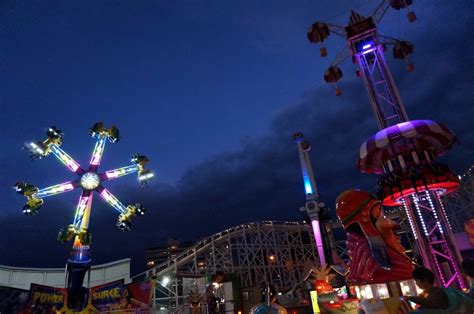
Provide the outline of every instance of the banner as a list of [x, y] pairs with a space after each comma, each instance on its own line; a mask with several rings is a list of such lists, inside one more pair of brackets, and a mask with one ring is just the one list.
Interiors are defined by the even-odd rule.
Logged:
[[[147, 309], [151, 309], [152, 296], [154, 285], [152, 281], [147, 281], [125, 285], [123, 280], [118, 280], [113, 282], [90, 288], [88, 304], [84, 310], [79, 313], [86, 314], [108, 312], [112, 312], [118, 310]], [[6, 287], [0, 287], [0, 313], [32, 314], [33, 313], [69, 313], [67, 306], [67, 289], [51, 287], [37, 284], [31, 284], [30, 291], [17, 289]]]
[[145, 282], [130, 284], [124, 287], [123, 280], [113, 282], [95, 287], [90, 289], [89, 305], [86, 309], [85, 313], [103, 312], [119, 310], [151, 308], [153, 285], [152, 281], [143, 281]]
[[126, 302], [126, 296], [123, 291], [124, 291], [123, 280], [119, 280], [114, 282], [113, 282], [91, 288], [89, 296], [89, 304], [92, 305], [94, 310], [101, 311], [107, 311], [119, 309], [123, 309], [123, 302]]
[[20, 313], [22, 309], [27, 303], [29, 299], [30, 292], [28, 290], [24, 290], [7, 287], [0, 286], [0, 313]]
[[30, 310], [33, 313], [56, 313], [65, 310], [67, 301], [66, 297], [67, 293], [65, 288], [58, 288], [46, 286], [41, 285], [32, 283], [30, 289], [30, 296], [29, 301], [24, 309], [27, 314]]

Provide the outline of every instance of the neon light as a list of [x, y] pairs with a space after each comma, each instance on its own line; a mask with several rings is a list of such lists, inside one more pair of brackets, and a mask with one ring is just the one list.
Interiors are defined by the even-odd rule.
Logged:
[[124, 167], [112, 170], [106, 171], [105, 174], [107, 178], [107, 179], [111, 179], [120, 177], [126, 175], [136, 172], [138, 170], [138, 166], [136, 165], [130, 165]]
[[81, 196], [77, 206], [76, 213], [74, 221], [74, 227], [76, 230], [76, 231], [80, 229], [85, 211], [87, 207], [88, 199], [89, 201], [89, 196]]
[[68, 182], [56, 185], [39, 190], [37, 194], [36, 193], [36, 197], [41, 198], [42, 198], [46, 197], [65, 192], [70, 191], [74, 189], [74, 187], [71, 182]]
[[418, 238], [417, 232], [415, 230], [414, 223], [412, 219], [412, 214], [409, 210], [407, 206], [405, 198], [401, 198], [403, 206], [408, 218], [412, 232], [416, 241], [417, 237]]
[[437, 267], [438, 274], [440, 278], [442, 286], [445, 287], [446, 287], [446, 284], [444, 276], [442, 271], [441, 270], [439, 263], [436, 257], [434, 258], [433, 259], [435, 263], [436, 269]]
[[101, 158], [103, 154], [105, 146], [106, 140], [107, 139], [103, 136], [100, 136], [97, 141], [94, 149], [90, 163], [90, 165], [98, 166], [100, 164]]
[[371, 49], [370, 49], [362, 51], [363, 56], [364, 55], [368, 53], [373, 52], [377, 49], [373, 48]]
[[371, 46], [371, 44], [366, 44], [364, 45], [363, 45], [362, 49], [364, 50], [370, 48]]
[[317, 249], [320, 261], [321, 266], [325, 265], [326, 263], [322, 238], [320, 229], [320, 225], [318, 220], [312, 220], [311, 222], [312, 226]]
[[426, 197], [427, 198], [430, 205], [432, 211], [436, 220], [436, 223], [441, 234], [445, 233], [444, 232], [442, 228], [441, 224], [439, 220], [436, 212], [436, 208], [435, 208], [430, 195], [428, 191], [425, 191]]
[[[463, 290], [465, 288], [465, 284], [459, 275], [459, 270], [454, 258], [453, 257], [453, 253], [449, 248], [448, 250], [449, 260], [452, 264], [453, 267], [456, 272], [448, 282], [443, 283], [444, 287], [448, 287], [456, 277], [458, 281], [459, 285]], [[443, 230], [434, 205], [430, 193], [426, 190], [426, 195], [434, 214], [437, 224], [438, 228], [441, 233], [441, 238], [446, 242], [444, 238]], [[440, 206], [441, 210], [440, 215], [445, 217], [450, 229], [451, 227], [447, 219], [441, 199], [439, 197], [439, 191], [435, 191], [433, 196], [437, 198], [437, 202]], [[440, 266], [436, 260], [437, 266], [440, 271]], [[444, 279], [441, 275], [441, 277], [444, 282]]]
[[60, 148], [56, 145], [54, 144], [52, 145], [51, 146], [51, 150], [54, 155], [67, 167], [72, 171], [75, 172], [80, 168], [79, 164], [75, 161], [65, 152]]
[[143, 181], [152, 179], [154, 176], [154, 174], [150, 172], [145, 174], [140, 175], [138, 179], [140, 180], [138, 181]]
[[108, 203], [118, 211], [121, 213], [123, 213], [126, 211], [126, 207], [114, 196], [106, 189], [104, 189], [100, 194], [101, 197]]
[[310, 179], [309, 180], [309, 175], [308, 177], [307, 175], [303, 177], [305, 190], [306, 192], [306, 194], [312, 194], [313, 192], [313, 191]]
[[425, 223], [423, 219], [423, 217], [420, 210], [417, 198], [418, 197], [413, 194], [412, 193], [412, 198], [416, 208], [418, 215], [419, 218], [421, 222], [422, 226], [424, 232], [426, 237], [428, 238], [429, 236]]
[[321, 312], [319, 306], [318, 302], [318, 298], [317, 291], [313, 290], [310, 291], [310, 296], [312, 305], [313, 313], [319, 313]]
[[44, 150], [33, 142], [32, 141], [29, 145], [36, 153], [40, 155], [44, 155]]
[[437, 199], [440, 206], [442, 210], [442, 213], [448, 224], [450, 230], [452, 231], [452, 227], [449, 220], [445, 210], [444, 205], [441, 199], [442, 193], [440, 190], [437, 190], [436, 193]]

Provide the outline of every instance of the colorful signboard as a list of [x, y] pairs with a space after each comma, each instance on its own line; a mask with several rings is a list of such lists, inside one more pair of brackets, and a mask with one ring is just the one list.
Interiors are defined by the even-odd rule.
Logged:
[[[102, 285], [90, 288], [87, 306], [81, 313], [86, 314], [108, 312], [119, 310], [138, 309], [147, 309], [151, 308], [153, 287], [153, 282], [147, 281], [124, 285], [123, 279]], [[67, 307], [67, 289], [46, 286], [35, 284], [31, 284], [30, 291], [17, 289], [6, 287], [0, 287], [0, 313], [14, 313], [21, 314], [44, 313], [69, 313], [70, 311]]]
[[65, 288], [58, 288], [40, 285], [38, 284], [31, 284], [29, 301], [26, 309], [30, 309], [32, 313], [55, 313], [60, 312], [65, 310], [67, 301], [66, 297], [67, 293]]

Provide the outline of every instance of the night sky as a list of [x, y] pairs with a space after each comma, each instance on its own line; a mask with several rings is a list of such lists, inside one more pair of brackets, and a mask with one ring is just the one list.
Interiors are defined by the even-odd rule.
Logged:
[[[333, 89], [321, 79], [328, 63], [319, 56], [319, 47], [306, 41], [306, 31], [315, 20], [346, 25], [352, 8], [367, 16], [380, 1], [353, 0], [259, 1], [117, 1], [5, 0], [0, 2], [0, 264], [33, 267], [64, 267], [71, 244], [61, 244], [55, 240], [58, 229], [72, 223], [79, 190], [48, 198], [38, 216], [26, 217], [20, 212], [25, 200], [11, 188], [19, 179], [43, 187], [77, 178], [53, 157], [31, 162], [21, 147], [25, 142], [44, 139], [46, 127], [54, 124], [65, 133], [63, 149], [83, 166], [87, 165], [95, 141], [86, 132], [97, 121], [117, 125], [123, 138], [116, 144], [107, 143], [100, 170], [106, 170], [128, 165], [131, 154], [140, 153], [148, 156], [156, 177], [146, 190], [140, 188], [134, 175], [103, 184], [125, 204], [140, 202], [150, 210], [147, 216], [135, 218], [132, 232], [122, 233], [115, 226], [118, 213], [96, 196], [93, 203], [91, 223], [93, 260], [97, 264], [127, 257], [132, 257], [134, 273], [144, 269], [144, 248], [164, 244], [169, 237], [193, 241], [231, 226], [257, 220], [303, 220], [299, 208], [305, 201], [297, 149], [291, 138], [293, 132], [302, 131], [312, 144], [311, 156], [318, 186], [325, 202], [333, 209], [337, 194], [354, 187], [372, 189], [377, 177], [358, 173], [355, 163], [360, 144], [378, 129], [363, 84], [355, 75], [355, 66], [350, 62], [343, 65], [342, 96], [336, 97]], [[389, 11], [381, 24], [380, 33], [411, 41], [416, 46], [412, 60], [416, 71], [407, 74], [405, 62], [393, 60], [390, 49], [387, 58], [411, 119], [435, 119], [450, 126], [461, 141], [443, 160], [460, 174], [473, 163], [474, 81], [473, 0], [437, 1], [414, 1], [418, 20], [413, 24], [407, 23], [406, 12]], [[329, 62], [345, 44], [342, 38], [332, 35], [328, 40]]]

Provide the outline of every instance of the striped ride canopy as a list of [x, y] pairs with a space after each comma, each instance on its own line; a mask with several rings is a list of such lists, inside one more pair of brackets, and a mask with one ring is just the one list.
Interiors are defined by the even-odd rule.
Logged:
[[456, 136], [447, 126], [431, 120], [414, 120], [412, 121], [404, 122], [391, 126], [380, 131], [366, 141], [361, 145], [357, 165], [360, 171], [364, 173], [374, 173], [379, 174], [383, 172], [383, 166], [388, 160], [392, 159], [398, 155], [404, 155], [409, 154], [413, 151], [421, 153], [424, 151], [432, 152], [435, 157], [441, 155], [451, 148], [456, 142]]

